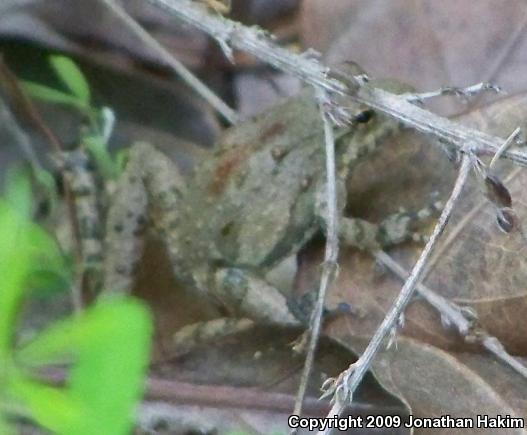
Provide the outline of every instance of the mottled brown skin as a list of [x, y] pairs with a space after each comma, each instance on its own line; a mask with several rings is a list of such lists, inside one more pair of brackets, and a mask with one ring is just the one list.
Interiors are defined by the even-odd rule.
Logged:
[[[228, 130], [211, 156], [203, 160], [188, 181], [184, 182], [171, 162], [151, 145], [143, 143], [133, 145], [125, 174], [119, 184], [113, 207], [109, 215], [107, 230], [107, 255], [105, 267], [105, 289], [121, 292], [130, 289], [133, 276], [133, 263], [137, 261], [140, 241], [134, 234], [139, 234], [147, 213], [168, 248], [176, 277], [189, 288], [212, 296], [230, 309], [234, 314], [272, 322], [297, 323], [299, 315], [292, 314], [283, 295], [263, 279], [268, 270], [296, 252], [319, 231], [324, 231], [325, 202], [325, 157], [322, 121], [312, 92], [307, 91], [254, 119]], [[344, 209], [346, 180], [357, 163], [376, 149], [383, 139], [398, 129], [398, 124], [376, 114], [337, 133], [336, 154], [339, 214]], [[362, 220], [341, 217], [340, 224], [343, 241], [358, 248], [371, 250], [412, 238], [409, 228], [409, 213], [400, 213], [390, 217], [379, 227]], [[362, 107], [353, 106], [349, 109], [352, 114], [361, 112]]]

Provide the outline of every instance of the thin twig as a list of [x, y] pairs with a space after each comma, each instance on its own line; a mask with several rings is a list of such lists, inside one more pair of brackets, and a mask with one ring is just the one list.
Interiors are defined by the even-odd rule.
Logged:
[[62, 147], [60, 141], [50, 128], [46, 124], [26, 94], [20, 86], [17, 78], [12, 72], [1, 56], [0, 58], [0, 77], [7, 92], [23, 114], [43, 135], [52, 148], [54, 152], [58, 153], [62, 152]]
[[[453, 325], [455, 325], [458, 331], [462, 336], [466, 336], [469, 332], [471, 328], [471, 321], [467, 319], [463, 313], [461, 308], [426, 287], [422, 284], [418, 284], [416, 287], [418, 293], [432, 306]], [[403, 281], [408, 279], [409, 273], [389, 256], [389, 255], [382, 251], [375, 252], [375, 257], [380, 263], [384, 265]]]
[[[343, 81], [339, 80], [328, 74], [329, 69], [307, 54], [296, 54], [277, 46], [267, 34], [259, 28], [247, 27], [218, 15], [213, 15], [204, 6], [188, 0], [144, 0], [164, 9], [182, 21], [202, 30], [216, 39], [227, 55], [232, 57], [232, 48], [247, 52], [276, 68], [295, 76], [307, 83], [331, 93], [346, 95], [396, 119], [408, 126], [452, 145], [459, 150], [469, 149], [477, 154], [494, 155], [504, 140], [464, 126], [409, 103], [405, 98], [373, 87], [366, 82], [352, 76]], [[527, 153], [509, 150], [502, 156], [523, 166], [527, 166]]]
[[[469, 318], [461, 307], [438, 294], [422, 284], [418, 284], [416, 288], [421, 297], [438, 311], [442, 318], [455, 327], [463, 338], [468, 338], [474, 325], [474, 319]], [[504, 347], [496, 337], [490, 335], [478, 325], [476, 340], [486, 349], [504, 363], [509, 366], [525, 378], [527, 379], [527, 367], [512, 356], [508, 354]], [[388, 268], [398, 277], [404, 281], [408, 278], [408, 272], [383, 251], [378, 251], [375, 255], [376, 259]]]
[[194, 90], [206, 101], [213, 107], [231, 124], [236, 124], [239, 118], [237, 113], [231, 108], [178, 60], [154, 38], [133, 18], [121, 7], [113, 0], [102, 0], [105, 5], [150, 49], [154, 51], [165, 63], [173, 69], [186, 84]]
[[[317, 96], [320, 112], [324, 127], [326, 166], [326, 199], [327, 203], [326, 228], [326, 242], [324, 263], [316, 302], [310, 321], [310, 339], [295, 403], [293, 414], [301, 415], [303, 402], [313, 365], [321, 327], [324, 304], [327, 292], [332, 283], [337, 267], [338, 250], [339, 250], [336, 184], [335, 165], [335, 141], [332, 123], [327, 114], [329, 99], [323, 90], [317, 88]], [[292, 433], [296, 433], [295, 429]]]
[[475, 95], [481, 95], [483, 92], [490, 91], [497, 93], [502, 92], [501, 88], [489, 82], [480, 82], [480, 83], [465, 87], [458, 87], [448, 86], [432, 91], [420, 93], [413, 93], [401, 94], [410, 102], [417, 102], [422, 103], [426, 100], [443, 96], [448, 96], [453, 95], [463, 99], [467, 99]]
[[496, 152], [488, 166], [489, 170], [492, 169], [503, 153], [504, 152], [510, 147], [512, 143], [516, 141], [519, 136], [521, 132], [521, 128], [517, 127], [509, 136], [500, 147]]
[[527, 378], [527, 367], [521, 363], [516, 359], [506, 352], [505, 348], [499, 341], [496, 337], [490, 336], [485, 336], [482, 341], [482, 345], [490, 352], [494, 354], [500, 360], [511, 367], [525, 378]]
[[[243, 409], [256, 409], [274, 412], [290, 412], [294, 402], [294, 398], [291, 394], [276, 393], [263, 390], [257, 387], [233, 387], [218, 385], [196, 384], [153, 377], [149, 377], [146, 381], [145, 399], [150, 400], [160, 400], [176, 404], [194, 405]], [[328, 402], [320, 401], [309, 397], [306, 401], [306, 409], [316, 415], [325, 415], [329, 409]], [[353, 404], [359, 407], [365, 406], [360, 404]]]
[[[451, 144], [459, 150], [471, 150], [474, 154], [493, 155], [497, 152], [503, 143], [503, 139], [492, 136], [474, 129], [469, 128], [419, 107], [396, 95], [380, 89], [372, 87], [366, 83], [358, 89], [353, 98], [398, 120], [404, 124], [429, 136], [437, 138], [442, 143]], [[527, 166], [527, 154], [522, 152], [508, 150], [501, 155], [523, 166]]]
[[212, 14], [204, 6], [190, 0], [147, 0], [155, 6], [163, 8], [176, 17], [210, 35], [217, 40], [227, 56], [232, 59], [232, 47], [249, 53], [278, 69], [300, 78], [307, 83], [330, 92], [345, 93], [347, 89], [346, 85], [335, 79], [327, 77], [328, 69], [322, 65], [308, 53], [303, 55], [295, 54], [274, 44], [266, 35], [264, 31], [256, 27], [247, 27], [217, 14]]
[[374, 358], [379, 351], [386, 336], [391, 332], [400, 316], [410, 301], [418, 284], [428, 260], [447, 224], [468, 177], [471, 166], [471, 159], [468, 154], [464, 154], [458, 176], [452, 192], [430, 237], [397, 298], [381, 324], [373, 336], [365, 350], [358, 360], [353, 364], [329, 385], [327, 392], [334, 393], [335, 402], [328, 416], [329, 418], [339, 415], [346, 404], [347, 400], [354, 392], [369, 368]]

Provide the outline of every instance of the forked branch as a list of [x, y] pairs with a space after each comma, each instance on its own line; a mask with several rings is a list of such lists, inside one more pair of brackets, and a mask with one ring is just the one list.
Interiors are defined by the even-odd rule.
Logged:
[[[236, 49], [247, 52], [260, 60], [305, 82], [330, 93], [344, 95], [380, 111], [410, 127], [436, 138], [441, 142], [451, 145], [458, 150], [469, 149], [477, 155], [494, 155], [503, 143], [503, 139], [469, 128], [417, 106], [403, 97], [373, 87], [359, 77], [335, 77], [330, 74], [330, 70], [316, 59], [311, 51], [301, 54], [297, 54], [278, 46], [272, 41], [272, 37], [258, 27], [248, 27], [219, 15], [211, 13], [207, 8], [197, 2], [186, 0], [145, 0], [156, 6], [163, 8], [180, 20], [207, 33], [217, 41], [227, 56], [232, 59], [232, 50]], [[501, 155], [523, 166], [527, 166], [527, 154], [516, 150], [508, 150]]]
[[447, 224], [468, 177], [471, 166], [471, 158], [470, 154], [463, 154], [458, 176], [452, 192], [430, 237], [397, 298], [381, 324], [373, 336], [365, 350], [358, 360], [336, 378], [326, 383], [326, 395], [334, 395], [334, 404], [328, 417], [339, 415], [368, 370], [377, 354], [383, 345], [385, 339], [396, 325], [398, 320], [413, 296], [428, 261]]
[[311, 317], [310, 326], [309, 343], [299, 387], [296, 398], [293, 414], [301, 416], [302, 406], [315, 356], [316, 349], [321, 328], [324, 305], [327, 292], [333, 281], [337, 267], [337, 262], [339, 246], [335, 165], [335, 141], [333, 129], [333, 124], [327, 111], [330, 105], [326, 93], [318, 88], [317, 97], [324, 128], [326, 164], [326, 199], [327, 203], [326, 226], [326, 242], [324, 262], [315, 306]]
[[[495, 337], [490, 335], [482, 328], [478, 326], [475, 331], [475, 319], [469, 318], [461, 307], [436, 293], [422, 284], [417, 284], [417, 290], [420, 296], [440, 314], [442, 319], [449, 325], [453, 325], [464, 339], [480, 343], [485, 349], [491, 353], [502, 362], [510, 367], [527, 380], [527, 367], [507, 352], [501, 342]], [[408, 273], [385, 252], [379, 251], [376, 255], [376, 259], [384, 265], [403, 281], [408, 278]]]

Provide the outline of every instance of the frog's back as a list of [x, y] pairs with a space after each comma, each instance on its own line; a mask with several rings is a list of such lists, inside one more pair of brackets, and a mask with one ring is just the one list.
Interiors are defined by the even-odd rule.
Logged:
[[271, 266], [286, 255], [292, 252], [314, 232], [314, 189], [324, 167], [323, 135], [321, 121], [312, 92], [304, 91], [301, 95], [240, 126], [227, 131], [213, 157], [205, 160], [198, 168], [189, 185], [188, 199], [196, 216], [189, 216], [190, 224], [200, 231], [191, 231], [197, 243], [219, 262], [226, 264], [253, 267]]

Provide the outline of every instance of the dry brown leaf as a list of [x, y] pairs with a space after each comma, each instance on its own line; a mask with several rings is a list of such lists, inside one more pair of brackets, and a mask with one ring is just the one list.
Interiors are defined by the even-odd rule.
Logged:
[[[474, 418], [478, 415], [486, 415], [494, 418], [499, 415], [523, 418], [527, 417], [525, 405], [525, 390], [527, 382], [509, 369], [504, 369], [490, 357], [478, 355], [457, 355], [448, 353], [437, 348], [405, 337], [400, 337], [397, 341], [397, 347], [381, 353], [374, 364], [373, 371], [384, 384], [390, 385], [410, 404], [414, 417], [438, 417], [445, 415]], [[366, 340], [348, 337], [346, 341], [358, 352], [366, 344]], [[463, 433], [492, 434], [498, 433], [496, 428], [463, 429]], [[520, 435], [527, 434], [527, 429], [499, 429], [499, 433]], [[433, 432], [440, 434], [452, 434], [452, 429], [444, 428]], [[414, 434], [429, 433], [428, 429], [416, 429]]]
[[[39, 46], [72, 53], [90, 58], [112, 57], [113, 61], [119, 63], [130, 57], [146, 63], [160, 64], [158, 56], [137, 40], [108, 9], [103, 3], [96, 0], [81, 2], [73, 2], [62, 0], [33, 1], [29, 0], [10, 0], [0, 6], [0, 37], [33, 42]], [[144, 25], [172, 51], [177, 53], [180, 60], [195, 66], [202, 64], [208, 44], [208, 38], [200, 31], [174, 25], [164, 12], [141, 0], [129, 0], [126, 4], [127, 10]]]
[[[518, 232], [504, 234], [496, 224], [496, 211], [485, 197], [483, 180], [474, 176], [453, 218], [444, 240], [457, 228], [459, 232], [448, 247], [441, 248], [440, 260], [426, 283], [433, 290], [463, 305], [471, 305], [478, 313], [483, 327], [502, 341], [510, 352], [525, 355], [527, 351], [527, 328], [524, 314], [527, 310], [525, 244]], [[427, 139], [409, 131], [387, 143], [378, 155], [357, 167], [349, 184], [350, 200], [349, 214], [378, 222], [402, 206], [411, 210], [419, 209], [430, 200], [432, 192], [437, 191], [442, 198], [449, 194], [455, 175], [455, 168], [438, 146], [431, 145]], [[343, 330], [360, 335], [371, 335], [380, 323], [403, 284], [388, 272], [380, 272], [368, 255], [345, 249], [341, 253], [340, 274], [328, 304], [333, 305], [343, 300], [351, 304], [355, 312], [343, 322], [334, 323], [335, 331]], [[446, 349], [478, 350], [467, 345], [454, 329], [445, 329], [437, 312], [422, 301], [412, 302], [406, 313], [406, 325], [402, 333]], [[522, 95], [505, 99], [463, 117], [462, 121], [505, 138], [517, 125], [524, 125], [527, 111], [527, 97]], [[317, 286], [321, 251], [310, 247], [302, 253], [296, 284], [299, 293]], [[515, 210], [525, 226], [527, 220], [523, 187], [527, 181], [523, 172], [510, 183], [506, 183], [512, 194]], [[422, 248], [416, 243], [390, 249], [390, 254], [409, 271]], [[474, 208], [474, 204], [481, 204], [481, 209], [458, 224]]]
[[[527, 242], [519, 231], [515, 230], [508, 234], [501, 232], [496, 223], [496, 210], [482, 195], [483, 186], [481, 180], [474, 180], [451, 221], [450, 229], [445, 236], [442, 248], [443, 255], [437, 262], [437, 266], [427, 281], [428, 284], [456, 302], [472, 306], [478, 314], [482, 325], [492, 334], [498, 336], [511, 352], [523, 355], [527, 355], [527, 325], [525, 321], [525, 313], [527, 309], [527, 265], [525, 261], [527, 253]], [[482, 124], [482, 119], [491, 119], [492, 123], [487, 130], [503, 137], [510, 135], [512, 125], [525, 127], [526, 99], [523, 95], [504, 100], [478, 112], [474, 118], [466, 116], [474, 124]], [[513, 207], [523, 228], [527, 220], [527, 206], [524, 186], [527, 182], [527, 175], [525, 171], [520, 172], [510, 181], [506, 185], [512, 195]], [[502, 181], [513, 169], [511, 164], [502, 164], [499, 170]], [[499, 124], [499, 119], [504, 119], [503, 125]]]
[[[197, 387], [178, 391], [183, 395], [181, 402], [188, 409], [194, 406], [202, 408], [209, 412], [208, 408], [231, 409], [231, 415], [222, 422], [238, 429], [240, 419], [254, 421], [255, 412], [265, 411], [266, 421], [262, 422], [261, 416], [256, 428], [262, 433], [276, 431], [287, 432], [287, 418], [293, 407], [294, 397], [298, 384], [304, 357], [291, 351], [291, 342], [298, 338], [302, 330], [295, 328], [272, 327], [265, 325], [255, 327], [245, 332], [231, 335], [208, 345], [202, 345], [190, 353], [166, 365], [157, 367], [157, 382], [152, 384], [147, 395], [152, 400], [167, 399], [162, 393], [162, 378], [188, 386], [193, 385]], [[337, 376], [356, 356], [349, 349], [330, 339], [324, 337], [320, 342], [318, 355], [309, 387], [305, 410], [306, 415], [323, 417], [329, 410], [329, 403], [316, 401], [320, 393], [320, 384], [329, 376]], [[356, 415], [400, 415], [405, 419], [409, 412], [406, 404], [378, 383], [372, 375], [368, 375], [352, 406], [348, 411]], [[362, 434], [376, 433], [395, 434], [408, 434], [409, 430], [402, 428], [396, 432], [392, 430], [369, 432], [362, 429], [339, 433]], [[171, 402], [179, 404], [176, 387]]]
[[350, 59], [357, 62], [374, 76], [395, 78], [414, 85], [421, 90], [428, 90], [447, 85], [461, 86], [488, 80], [496, 81], [511, 93], [526, 90], [527, 82], [525, 71], [527, 10], [522, 0], [499, 2], [491, 0], [472, 0], [461, 2], [455, 0], [435, 1], [396, 0], [388, 2], [364, 0], [333, 0], [329, 8], [326, 3], [315, 0], [307, 0], [303, 2], [302, 18], [303, 22], [302, 33], [304, 46], [317, 48], [331, 64]]

